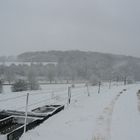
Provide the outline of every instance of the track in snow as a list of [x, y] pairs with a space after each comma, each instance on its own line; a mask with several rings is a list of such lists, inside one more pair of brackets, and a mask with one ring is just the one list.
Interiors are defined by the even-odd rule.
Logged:
[[104, 108], [103, 112], [97, 119], [96, 129], [95, 129], [93, 138], [91, 139], [94, 140], [109, 140], [110, 138], [110, 134], [111, 124], [112, 116], [115, 104], [116, 103], [120, 96], [123, 92], [123, 91], [127, 91], [126, 90], [125, 88], [124, 90], [117, 94], [115, 97], [108, 106]]

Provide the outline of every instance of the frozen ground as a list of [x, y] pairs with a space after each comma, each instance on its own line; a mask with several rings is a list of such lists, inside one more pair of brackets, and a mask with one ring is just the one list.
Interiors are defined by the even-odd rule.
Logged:
[[[136, 140], [140, 139], [140, 132], [139, 134], [140, 126], [140, 113], [138, 109], [138, 99], [136, 93], [140, 88], [140, 84], [135, 85], [123, 86], [114, 86], [109, 89], [108, 85], [102, 86], [100, 95], [97, 93], [98, 89], [97, 87], [89, 87], [90, 96], [87, 96], [87, 88], [82, 85], [78, 85], [72, 89], [72, 100], [71, 104], [67, 107], [67, 89], [68, 85], [59, 85], [50, 87], [43, 87], [44, 90], [40, 91], [32, 92], [29, 99], [29, 102], [31, 105], [29, 109], [31, 109], [44, 104], [55, 103], [64, 104], [66, 105], [65, 110], [54, 116], [49, 119], [39, 126], [32, 130], [28, 132], [23, 136], [22, 136], [21, 140], [131, 140]], [[13, 109], [24, 110], [25, 102], [25, 96], [20, 98], [15, 99], [4, 102], [0, 102], [0, 109]], [[8, 98], [16, 97], [22, 95], [26, 95], [26, 91], [21, 93], [7, 93], [0, 95], [1, 100]], [[122, 90], [126, 89], [126, 91]]]

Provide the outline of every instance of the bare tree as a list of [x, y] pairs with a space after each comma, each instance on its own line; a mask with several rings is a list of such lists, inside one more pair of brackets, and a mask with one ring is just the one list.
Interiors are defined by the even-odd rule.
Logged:
[[0, 93], [2, 93], [3, 89], [3, 83], [1, 79], [0, 81]]
[[29, 89], [32, 90], [38, 90], [40, 87], [36, 77], [36, 75], [33, 69], [30, 69], [28, 73], [28, 77], [27, 77], [29, 84]]
[[46, 77], [50, 82], [51, 83], [55, 80], [56, 72], [55, 65], [51, 64], [49, 64], [46, 69]]
[[10, 84], [16, 80], [16, 75], [14, 71], [10, 68], [7, 68], [5, 71], [4, 76], [4, 78], [7, 82], [8, 80], [9, 85]]

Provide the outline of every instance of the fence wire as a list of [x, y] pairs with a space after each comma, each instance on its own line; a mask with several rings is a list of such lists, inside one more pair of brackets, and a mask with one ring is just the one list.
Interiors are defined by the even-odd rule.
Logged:
[[[40, 91], [40, 92], [38, 91], [34, 93], [31, 92], [29, 95], [29, 102], [28, 107], [31, 107], [32, 108], [37, 105], [40, 106], [38, 105], [52, 104], [56, 104], [60, 103], [67, 104], [68, 98], [68, 88], [57, 88], [59, 89], [54, 89], [47, 91], [49, 90], [45, 91]], [[88, 94], [87, 87], [85, 85], [79, 86], [79, 85], [74, 87], [70, 87], [71, 89], [71, 100], [77, 99], [81, 97], [82, 96], [88, 96]], [[0, 102], [5, 102], [14, 101], [14, 100], [22, 98], [27, 96], [26, 93], [20, 96], [11, 97], [2, 99], [1, 98]], [[25, 108], [27, 106], [22, 104], [24, 103], [21, 104], [24, 106], [18, 107], [14, 107], [16, 108], [12, 107], [16, 110], [21, 110]], [[37, 100], [37, 99], [37, 97], [34, 96], [37, 96], [39, 96], [39, 98], [44, 98], [42, 99]], [[40, 95], [47, 95], [42, 97]], [[36, 100], [34, 100], [34, 97], [36, 98]], [[29, 94], [29, 91], [28, 92]], [[61, 92], [63, 93], [60, 93]], [[23, 100], [22, 101], [23, 103]]]

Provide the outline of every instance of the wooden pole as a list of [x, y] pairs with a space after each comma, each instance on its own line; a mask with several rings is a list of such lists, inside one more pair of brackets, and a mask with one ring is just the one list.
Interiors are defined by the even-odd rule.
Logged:
[[88, 84], [87, 85], [87, 91], [89, 97], [90, 95]]
[[24, 129], [24, 134], [26, 131], [26, 126], [27, 122], [28, 110], [28, 103], [29, 97], [29, 93], [27, 93], [26, 102], [25, 114], [25, 118]]
[[99, 82], [98, 95], [100, 92], [101, 82]]
[[71, 100], [71, 87], [68, 87], [68, 104], [70, 104]]
[[111, 89], [111, 78], [109, 81], [109, 89]]

